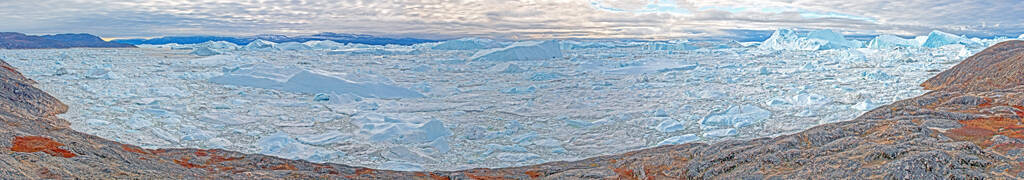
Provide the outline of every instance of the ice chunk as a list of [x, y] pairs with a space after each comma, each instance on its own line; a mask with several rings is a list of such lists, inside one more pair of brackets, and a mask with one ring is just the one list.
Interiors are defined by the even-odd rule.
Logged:
[[685, 129], [685, 128], [684, 124], [680, 122], [673, 119], [665, 119], [665, 120], [658, 124], [655, 128], [657, 130], [661, 132], [665, 132], [668, 133], [677, 131]]
[[800, 93], [791, 97], [790, 98], [789, 103], [796, 106], [807, 107], [818, 106], [826, 104], [833, 101], [832, 99], [822, 95], [813, 93]]
[[95, 67], [89, 70], [84, 74], [85, 78], [92, 79], [112, 79], [109, 71], [103, 68], [97, 67]]
[[944, 32], [935, 30], [931, 32], [928, 36], [926, 41], [921, 45], [924, 47], [935, 48], [947, 45], [954, 44], [959, 44], [970, 47], [976, 47], [981, 45], [981, 44], [972, 40], [966, 38], [962, 36], [959, 36]]
[[423, 123], [409, 122], [380, 115], [374, 114], [368, 114], [354, 118], [353, 123], [360, 127], [360, 133], [369, 137], [370, 140], [380, 142], [409, 143], [424, 143], [431, 142], [443, 137], [451, 136], [452, 132], [442, 124], [444, 123], [439, 120], [434, 119]]
[[890, 35], [879, 35], [870, 41], [867, 47], [869, 48], [880, 49], [899, 47], [913, 47], [920, 46], [921, 43], [911, 39], [904, 39], [896, 36]]
[[195, 50], [189, 53], [191, 54], [199, 56], [209, 56], [218, 55], [222, 53], [206, 47], [200, 47]]
[[309, 50], [313, 49], [309, 46], [308, 45], [296, 42], [286, 42], [278, 44], [274, 47], [276, 47], [281, 50]]
[[301, 142], [306, 144], [317, 145], [322, 145], [339, 143], [345, 141], [350, 137], [345, 134], [335, 130], [324, 133], [320, 134], [308, 135], [298, 136], [296, 139]]
[[390, 147], [381, 155], [390, 160], [394, 160], [407, 162], [424, 163], [435, 163], [438, 161], [425, 153], [403, 146], [393, 146], [395, 147]]
[[210, 82], [222, 84], [282, 90], [293, 92], [314, 94], [317, 93], [352, 94], [362, 97], [385, 98], [410, 98], [425, 97], [422, 94], [405, 88], [385, 84], [382, 82], [357, 82], [337, 76], [327, 72], [307, 70], [292, 66], [278, 67], [261, 64], [255, 66], [228, 72], [221, 76], [214, 77], [209, 79]]
[[147, 127], [153, 126], [154, 125], [152, 121], [147, 118], [139, 116], [134, 116], [136, 117], [132, 117], [126, 122], [127, 126], [133, 129], [141, 129]]
[[705, 133], [703, 134], [705, 137], [718, 138], [723, 137], [736, 135], [737, 133], [737, 131], [733, 128], [730, 128], [726, 129], [720, 129], [703, 132]]
[[852, 108], [861, 111], [867, 111], [875, 108], [881, 105], [882, 104], [878, 103], [872, 102], [870, 98], [868, 98], [863, 101], [859, 102], [856, 104], [852, 106]]
[[269, 136], [261, 138], [259, 143], [260, 153], [276, 156], [288, 159], [304, 159], [316, 162], [321, 162], [342, 155], [335, 152], [328, 152], [315, 147], [303, 144], [289, 136], [288, 134], [282, 132], [278, 132]]
[[256, 51], [262, 51], [277, 50], [276, 46], [275, 48], [276, 43], [260, 39], [258, 39], [251, 42], [245, 46], [239, 49], [245, 50]]
[[771, 112], [755, 105], [742, 105], [731, 107], [723, 113], [714, 113], [706, 117], [702, 123], [702, 125], [707, 126], [737, 127], [742, 127], [763, 121], [771, 117]]
[[685, 134], [687, 135], [674, 136], [666, 139], [658, 143], [657, 146], [670, 145], [683, 144], [694, 141], [699, 140], [699, 139], [700, 138], [693, 134]]
[[890, 75], [880, 70], [875, 70], [873, 71], [865, 71], [860, 74], [864, 77], [864, 78], [873, 80], [882, 81], [893, 79], [894, 78]]
[[531, 41], [517, 42], [503, 48], [497, 48], [478, 51], [473, 56], [468, 59], [472, 60], [501, 61], [539, 60], [563, 57], [558, 41], [552, 40], [547, 41]]
[[501, 46], [501, 44], [493, 40], [488, 39], [474, 38], [463, 38], [461, 39], [451, 40], [438, 43], [430, 48], [437, 50], [471, 50], [484, 49], [497, 48]]

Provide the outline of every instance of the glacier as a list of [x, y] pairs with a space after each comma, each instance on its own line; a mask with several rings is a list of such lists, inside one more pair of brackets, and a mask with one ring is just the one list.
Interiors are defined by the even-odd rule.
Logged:
[[[486, 46], [452, 44], [455, 50], [435, 47], [444, 42], [409, 45], [342, 44], [331, 41], [309, 41], [300, 44], [257, 42], [242, 46], [217, 41], [195, 44], [142, 45], [133, 49], [52, 49], [0, 50], [0, 57], [37, 82], [37, 86], [59, 98], [71, 108], [60, 117], [70, 120], [74, 129], [113, 140], [149, 148], [217, 148], [319, 162], [329, 162], [396, 170], [450, 170], [489, 167], [505, 167], [600, 156], [668, 144], [768, 137], [800, 131], [819, 124], [852, 119], [869, 109], [925, 93], [917, 84], [1000, 39], [979, 39], [980, 47], [959, 42], [935, 47], [920, 46], [930, 38], [896, 39], [879, 36], [865, 46], [831, 31], [806, 33], [779, 29], [773, 39], [764, 42], [702, 41], [620, 41], [574, 40], [509, 42], [482, 40]], [[221, 53], [207, 56], [193, 51], [208, 49]]]

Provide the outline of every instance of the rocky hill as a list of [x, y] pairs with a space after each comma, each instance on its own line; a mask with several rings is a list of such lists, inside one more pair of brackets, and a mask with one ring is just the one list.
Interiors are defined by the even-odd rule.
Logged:
[[588, 179], [804, 179], [1012, 179], [1024, 177], [1024, 87], [1021, 83], [1020, 68], [1012, 68], [1024, 62], [1024, 41], [1008, 41], [992, 46], [922, 85], [935, 91], [874, 109], [853, 120], [821, 125], [799, 133], [771, 138], [726, 141], [713, 144], [694, 143], [659, 147], [571, 162], [553, 162], [530, 166], [495, 169], [475, 169], [451, 172], [403, 172], [378, 170], [335, 164], [320, 164], [218, 150], [182, 149], [144, 149], [111, 141], [71, 130], [68, 122], [55, 116], [68, 108], [46, 93], [32, 86], [32, 82], [5, 63], [0, 63], [0, 110], [0, 155], [0, 175], [3, 179], [72, 178], [88, 179], [103, 178], [165, 178], [184, 179], [207, 178], [342, 179]]
[[105, 41], [96, 36], [88, 34], [63, 34], [36, 36], [21, 34], [23, 33], [7, 32], [0, 32], [0, 49], [33, 49], [56, 48], [92, 47], [103, 48], [114, 48], [135, 47], [134, 45], [110, 42]]

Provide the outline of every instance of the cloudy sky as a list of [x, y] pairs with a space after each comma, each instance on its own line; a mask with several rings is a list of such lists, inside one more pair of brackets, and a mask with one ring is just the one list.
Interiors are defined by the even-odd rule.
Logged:
[[1017, 36], [1024, 32], [1024, 4], [1016, 0], [713, 0], [421, 0], [150, 0], [143, 1], [113, 0], [0, 0], [0, 30], [39, 34], [82, 32], [108, 37], [147, 37], [171, 35], [239, 35], [276, 34], [295, 35], [322, 32], [356, 33], [395, 37], [446, 38], [473, 36], [514, 39], [579, 38], [623, 38], [656, 39], [766, 36], [765, 32], [779, 28], [834, 29], [848, 35], [868, 34], [923, 35], [934, 29], [973, 36]]

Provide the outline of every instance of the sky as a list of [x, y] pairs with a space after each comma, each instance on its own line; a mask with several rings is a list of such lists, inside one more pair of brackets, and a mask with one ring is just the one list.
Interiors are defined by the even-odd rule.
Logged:
[[444, 0], [136, 0], [0, 0], [0, 31], [20, 32], [29, 34], [88, 33], [107, 38], [148, 37], [175, 35], [224, 35], [237, 36], [265, 34], [301, 35], [328, 32], [366, 34], [389, 37], [409, 37], [435, 39], [446, 39], [471, 36], [505, 39], [565, 39], [570, 38], [593, 39], [609, 38], [620, 39], [663, 39], [748, 38], [752, 36], [765, 36], [778, 28], [817, 29], [832, 29], [847, 35], [890, 34], [904, 36], [924, 35], [933, 30], [980, 37], [1003, 36], [1016, 37], [1024, 32], [1024, 4], [1017, 0], [711, 0], [480, 0], [472, 1]]

